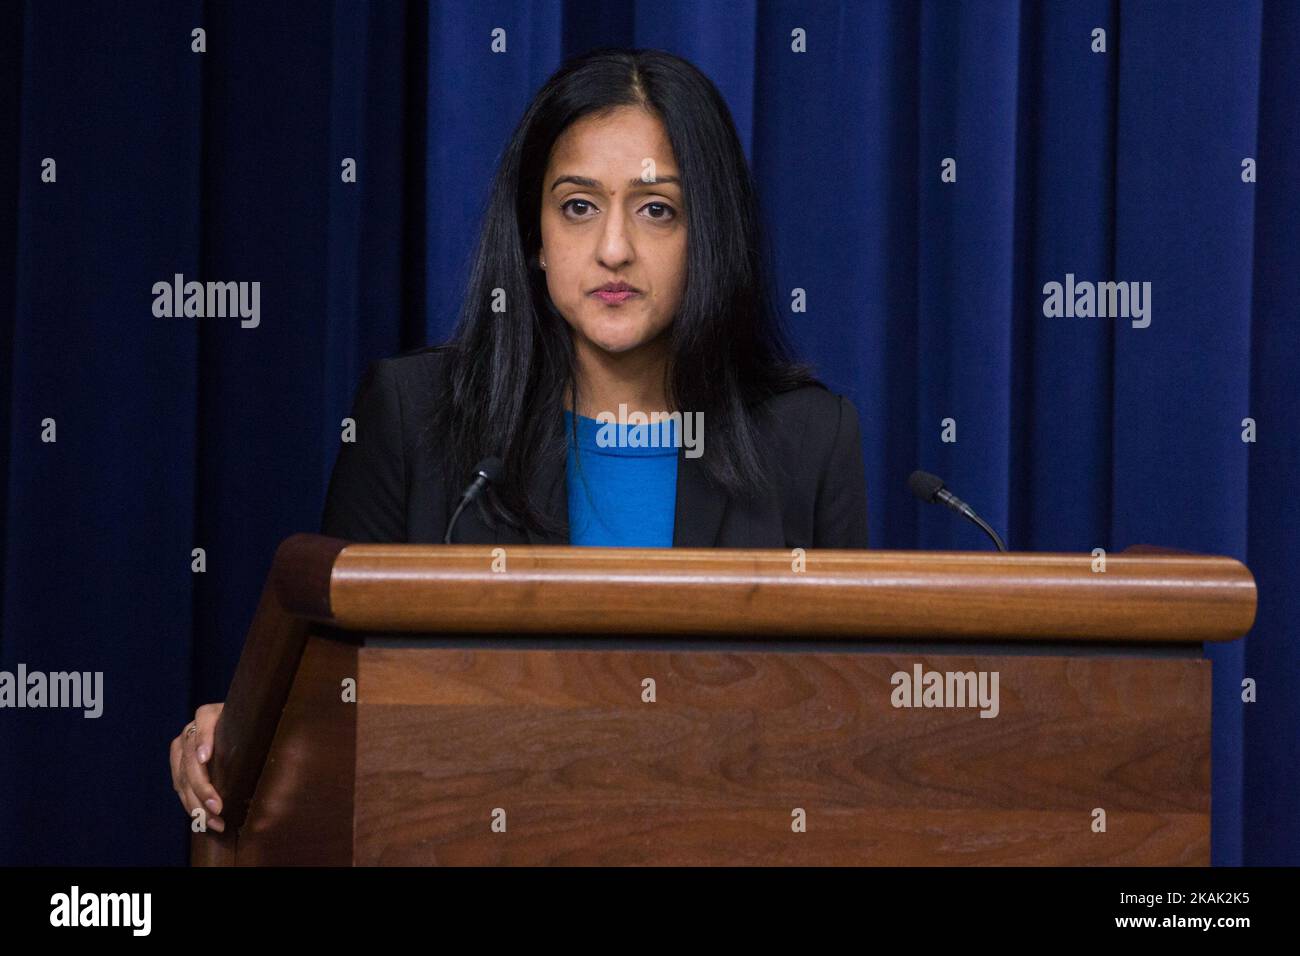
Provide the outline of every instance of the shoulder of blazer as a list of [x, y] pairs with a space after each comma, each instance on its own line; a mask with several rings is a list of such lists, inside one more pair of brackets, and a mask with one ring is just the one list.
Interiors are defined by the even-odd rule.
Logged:
[[829, 483], [855, 481], [863, 468], [858, 415], [852, 402], [819, 381], [769, 397], [758, 405], [758, 421], [768, 436], [770, 456], [777, 464], [785, 494], [799, 500], [818, 492]]
[[796, 447], [811, 449], [823, 442], [833, 442], [839, 424], [842, 398], [818, 380], [812, 383], [770, 396], [759, 403], [755, 408], [759, 421], [767, 423], [774, 439], [797, 442]]
[[447, 382], [447, 357], [451, 347], [439, 345], [421, 347], [390, 357], [376, 360], [375, 365], [385, 367], [399, 395], [405, 413], [403, 417], [404, 437], [408, 447], [412, 447], [424, 434], [424, 427], [428, 422], [432, 409], [446, 398]]
[[445, 383], [445, 376], [450, 346], [438, 345], [416, 348], [391, 357], [378, 360], [376, 364], [383, 364], [391, 367], [399, 389], [413, 398], [440, 395]]
[[446, 353], [451, 350], [446, 346], [425, 346], [392, 356], [372, 360], [364, 371], [358, 391], [362, 410], [368, 410], [384, 431], [386, 446], [393, 457], [400, 454], [404, 463], [404, 480], [408, 484], [415, 468], [432, 472], [434, 479], [441, 480], [438, 471], [429, 464], [437, 458], [433, 450], [438, 446], [432, 431], [433, 410], [446, 396]]

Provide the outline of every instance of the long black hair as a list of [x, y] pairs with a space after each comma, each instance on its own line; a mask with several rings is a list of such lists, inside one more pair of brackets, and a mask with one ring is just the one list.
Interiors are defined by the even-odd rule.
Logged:
[[[665, 393], [675, 411], [703, 413], [708, 439], [702, 460], [709, 480], [730, 495], [748, 499], [771, 486], [757, 443], [754, 406], [770, 395], [817, 382], [809, 366], [794, 361], [773, 306], [755, 186], [728, 107], [713, 83], [688, 60], [657, 50], [600, 48], [565, 62], [537, 93], [516, 128], [496, 171], [455, 334], [448, 342], [449, 393], [431, 423], [443, 433], [444, 460], [458, 489], [483, 457], [495, 454], [506, 466], [488, 501], [499, 518], [540, 531], [560, 531], [528, 495], [529, 479], [564, 455], [564, 396], [577, 375], [569, 326], [550, 300], [544, 271], [539, 267], [541, 183], [556, 139], [576, 120], [624, 106], [645, 108], [662, 121], [680, 170], [687, 228], [687, 262], [682, 304], [670, 327], [670, 357], [665, 370]], [[504, 294], [506, 312], [492, 311]]]

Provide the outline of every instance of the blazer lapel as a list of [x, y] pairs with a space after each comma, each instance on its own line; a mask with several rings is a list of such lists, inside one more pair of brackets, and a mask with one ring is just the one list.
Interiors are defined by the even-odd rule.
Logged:
[[684, 444], [678, 448], [678, 462], [673, 547], [717, 547], [719, 531], [726, 503], [725, 495], [708, 481], [702, 457], [686, 457]]
[[567, 488], [566, 469], [567, 455], [552, 463], [543, 466], [530, 484], [529, 490], [531, 499], [541, 501], [545, 514], [563, 527], [561, 532], [542, 534], [530, 528], [525, 529], [529, 544], [560, 545], [569, 545]]

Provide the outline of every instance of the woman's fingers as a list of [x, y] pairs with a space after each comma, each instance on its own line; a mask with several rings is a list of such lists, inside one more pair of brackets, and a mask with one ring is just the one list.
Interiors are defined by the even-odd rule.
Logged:
[[[198, 732], [192, 734], [186, 731], [182, 747], [182, 770], [185, 780], [197, 798], [196, 806], [202, 804], [208, 814], [219, 814], [222, 808], [220, 797], [210, 781], [205, 761], [210, 758], [212, 730], [210, 725], [207, 738], [204, 737], [203, 723], [196, 713], [196, 722], [199, 726]], [[200, 748], [206, 748], [204, 759], [199, 759]], [[215, 724], [215, 717], [211, 717], [211, 724]]]
[[207, 825], [218, 832], [224, 831], [224, 822], [219, 815], [223, 805], [220, 795], [210, 781], [206, 766], [212, 755], [215, 737], [215, 728], [224, 704], [217, 703], [199, 706], [194, 719], [171, 744], [170, 759], [174, 788], [186, 811], [192, 818], [194, 809], [203, 806]]
[[[188, 781], [184, 772], [183, 757], [182, 735], [173, 740], [170, 750], [170, 757], [174, 788], [183, 807], [188, 815], [193, 819], [193, 811], [200, 806], [201, 802]], [[205, 824], [220, 832], [224, 831], [224, 821], [208, 812]]]

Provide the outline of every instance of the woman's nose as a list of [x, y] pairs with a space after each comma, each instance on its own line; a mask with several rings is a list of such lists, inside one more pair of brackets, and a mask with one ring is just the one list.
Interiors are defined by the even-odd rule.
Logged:
[[615, 209], [605, 220], [597, 254], [602, 266], [613, 269], [625, 265], [634, 255], [630, 238], [627, 233], [624, 215], [621, 211]]

